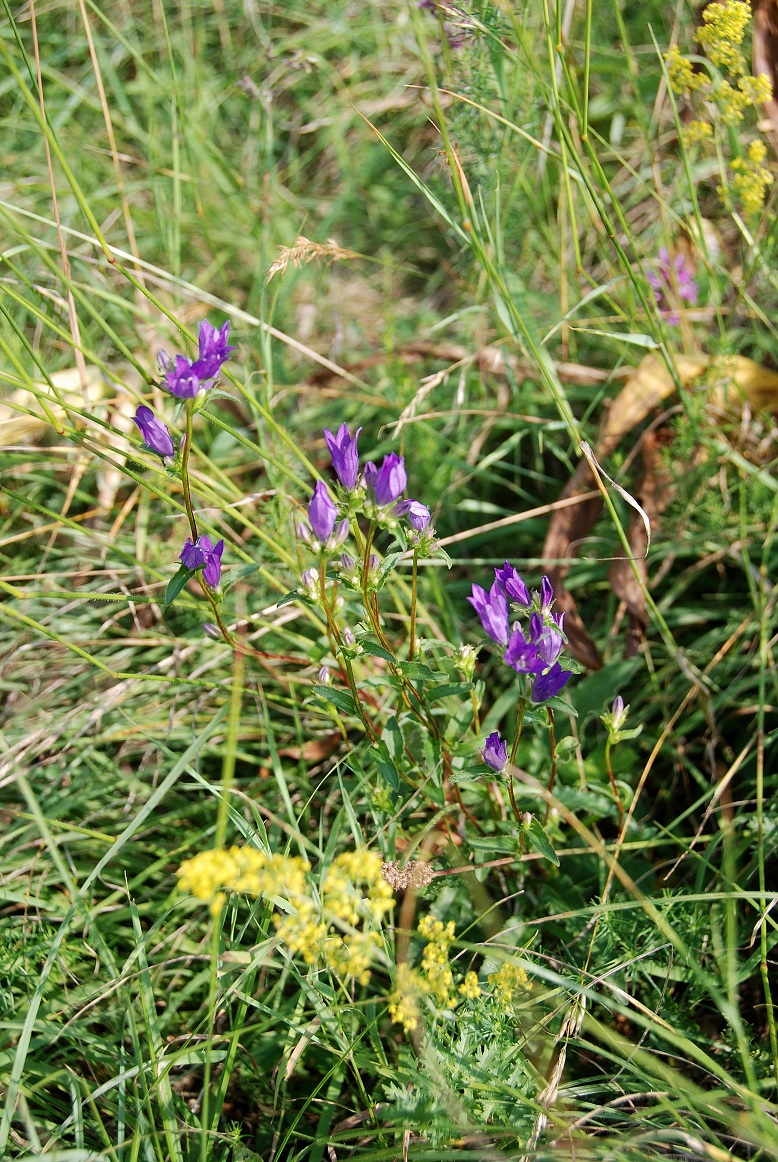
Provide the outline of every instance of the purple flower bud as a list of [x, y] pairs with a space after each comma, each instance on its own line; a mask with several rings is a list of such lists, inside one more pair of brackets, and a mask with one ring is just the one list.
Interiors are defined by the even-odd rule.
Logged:
[[495, 579], [510, 599], [523, 606], [529, 607], [531, 603], [530, 593], [526, 585], [515, 568], [506, 561], [503, 567], [495, 570]]
[[237, 348], [226, 344], [230, 326], [229, 320], [218, 330], [205, 319], [199, 325], [198, 342], [199, 356], [192, 366], [194, 373], [202, 380], [214, 379], [218, 375], [223, 363], [230, 358], [230, 353]]
[[320, 667], [317, 674], [317, 679], [319, 683], [326, 685], [330, 685], [332, 680], [331, 677], [329, 667], [325, 664]]
[[311, 532], [309, 527], [303, 521], [299, 521], [296, 526], [296, 533], [298, 538], [306, 543], [310, 543], [311, 539]]
[[165, 375], [174, 370], [174, 362], [166, 351], [160, 350], [157, 356], [157, 361], [160, 371]]
[[496, 581], [488, 593], [480, 586], [473, 584], [472, 589], [472, 595], [466, 599], [472, 604], [479, 616], [484, 630], [493, 640], [505, 646], [508, 642], [509, 632], [509, 616], [507, 599]]
[[342, 635], [344, 644], [349, 648], [353, 648], [356, 644], [356, 639], [352, 629], [347, 626]]
[[482, 755], [484, 762], [497, 771], [501, 772], [505, 769], [508, 760], [507, 747], [507, 743], [500, 739], [499, 733], [494, 732], [487, 737], [485, 746]]
[[562, 635], [552, 628], [546, 626], [535, 641], [536, 655], [542, 662], [544, 668], [552, 666], [557, 660], [562, 650], [564, 643]]
[[327, 488], [323, 481], [318, 481], [315, 487], [313, 495], [308, 507], [308, 515], [312, 530], [318, 541], [322, 544], [326, 542], [333, 530], [337, 516], [337, 510], [329, 495]]
[[377, 555], [372, 552], [368, 561], [369, 571], [374, 572], [379, 569], [380, 563], [379, 559]]
[[619, 716], [623, 713], [624, 705], [623, 697], [619, 694], [614, 700], [612, 710], [612, 714], [614, 718]]
[[541, 613], [546, 613], [550, 611], [550, 608], [555, 599], [554, 591], [548, 576], [543, 576], [541, 586]]
[[162, 421], [156, 418], [152, 410], [144, 405], [140, 405], [132, 419], [139, 429], [145, 445], [153, 452], [163, 458], [173, 457], [175, 453], [175, 448], [168, 428]]
[[350, 491], [355, 487], [359, 469], [357, 443], [361, 428], [357, 429], [352, 440], [347, 425], [343, 423], [335, 436], [328, 430], [324, 430], [324, 435], [332, 460], [333, 467], [342, 486]]
[[214, 623], [206, 622], [203, 626], [204, 633], [208, 636], [215, 639], [220, 639], [221, 634], [218, 628]]
[[422, 503], [416, 500], [408, 499], [397, 503], [392, 510], [393, 514], [397, 516], [402, 516], [407, 515], [410, 526], [416, 531], [420, 532], [427, 528], [431, 520], [431, 514], [429, 509]]
[[349, 521], [346, 517], [337, 524], [334, 531], [327, 542], [327, 547], [330, 551], [335, 549], [345, 542], [348, 537], [350, 528]]
[[319, 577], [318, 570], [311, 568], [303, 571], [301, 578], [301, 586], [304, 592], [312, 599], [316, 598], [318, 591], [318, 581]]
[[186, 568], [194, 570], [203, 569], [203, 579], [211, 588], [216, 588], [219, 584], [221, 572], [221, 559], [224, 549], [224, 542], [222, 539], [214, 546], [207, 534], [202, 534], [195, 543], [188, 538], [179, 558]]
[[540, 703], [559, 694], [572, 675], [571, 671], [563, 670], [557, 662], [547, 673], [538, 675], [535, 679], [531, 696], [532, 703]]
[[355, 568], [355, 562], [351, 556], [345, 553], [341, 555], [341, 567], [347, 572], [352, 572]]
[[404, 464], [404, 458], [393, 452], [385, 457], [379, 470], [372, 462], [365, 467], [365, 480], [377, 504], [382, 507], [390, 504], [397, 500], [407, 486], [407, 477]]
[[167, 372], [167, 387], [173, 396], [183, 399], [193, 398], [202, 390], [203, 385], [191, 362], [182, 355], [176, 355], [174, 369]]

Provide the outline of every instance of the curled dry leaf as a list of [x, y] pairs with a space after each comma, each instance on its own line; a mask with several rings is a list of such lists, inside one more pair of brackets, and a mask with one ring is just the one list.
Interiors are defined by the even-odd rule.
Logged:
[[[577, 555], [602, 511], [602, 500], [596, 496], [571, 507], [556, 510], [551, 519], [542, 554], [549, 563], [548, 573], [556, 592], [557, 608], [565, 613], [565, 628], [574, 657], [592, 670], [603, 666], [600, 654], [578, 615], [574, 598], [563, 584], [570, 565], [564, 564]], [[768, 410], [778, 414], [778, 375], [747, 358], [737, 356], [714, 360], [706, 356], [690, 357], [677, 354], [673, 363], [679, 383], [687, 389], [704, 374], [709, 379], [704, 388], [711, 406], [729, 409], [739, 407], [744, 397], [755, 410]], [[641, 361], [609, 408], [605, 428], [595, 450], [599, 461], [608, 457], [634, 429], [674, 396], [678, 386], [668, 367], [653, 353]], [[669, 480], [660, 467], [658, 440], [643, 437], [643, 473], [636, 496], [655, 526], [671, 497]], [[625, 602], [630, 615], [629, 652], [635, 652], [646, 618], [642, 588], [628, 559], [614, 562], [610, 574], [615, 593]], [[583, 458], [562, 492], [562, 499], [589, 493], [596, 484], [590, 465]], [[627, 530], [629, 542], [643, 580], [647, 578], [645, 555], [646, 538], [641, 519], [633, 513]]]

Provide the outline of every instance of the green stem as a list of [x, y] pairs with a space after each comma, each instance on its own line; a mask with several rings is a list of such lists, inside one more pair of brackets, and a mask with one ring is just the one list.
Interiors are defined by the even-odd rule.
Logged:
[[550, 745], [551, 769], [547, 790], [549, 797], [547, 801], [546, 812], [545, 818], [547, 819], [550, 806], [550, 797], [553, 791], [557, 774], [557, 754], [554, 725], [554, 711], [549, 707], [547, 710], [549, 724], [548, 728]]
[[181, 465], [181, 476], [185, 508], [188, 516], [193, 544], [198, 538], [198, 531], [192, 504], [188, 464], [192, 440], [193, 400], [189, 398], [186, 402], [186, 418], [185, 431], [182, 448]]
[[418, 569], [418, 552], [414, 550], [412, 567], [411, 594], [410, 628], [409, 649], [409, 660], [414, 659], [416, 644], [417, 587]]
[[619, 830], [623, 827], [624, 815], [623, 803], [616, 783], [611, 760], [611, 748], [612, 744], [610, 738], [606, 742], [605, 758], [609, 777], [615, 800], [617, 805], [619, 817]]
[[326, 594], [326, 557], [321, 553], [318, 565], [319, 597], [325, 617], [331, 642], [334, 646], [334, 652], [339, 652], [343, 661], [351, 694], [358, 714], [367, 734], [373, 743], [378, 742], [378, 737], [371, 723], [363, 710], [354, 675], [351, 659], [346, 656], [341, 634], [333, 616]]

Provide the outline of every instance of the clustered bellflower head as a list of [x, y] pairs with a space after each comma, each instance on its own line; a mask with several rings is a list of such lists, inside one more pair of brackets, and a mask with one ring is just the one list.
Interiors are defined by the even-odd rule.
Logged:
[[494, 732], [487, 737], [484, 749], [482, 755], [484, 762], [500, 773], [504, 771], [508, 761], [507, 742], [502, 741], [498, 732]]
[[168, 428], [164, 423], [155, 416], [151, 408], [141, 404], [132, 419], [139, 429], [144, 443], [150, 450], [164, 459], [172, 458], [175, 454], [175, 447]]
[[186, 568], [194, 570], [202, 570], [203, 580], [212, 588], [217, 588], [220, 582], [221, 570], [221, 560], [224, 549], [224, 539], [220, 540], [215, 546], [206, 534], [202, 534], [195, 543], [188, 538], [179, 558]]
[[407, 476], [404, 463], [404, 458], [393, 452], [386, 455], [379, 469], [372, 461], [366, 464], [364, 472], [365, 482], [377, 505], [384, 507], [397, 501], [407, 486]]
[[168, 389], [175, 397], [182, 399], [193, 398], [213, 385], [223, 364], [236, 348], [227, 344], [230, 324], [227, 320], [219, 330], [207, 321], [203, 320], [199, 325], [198, 340], [198, 359], [192, 362], [182, 355], [177, 355], [174, 362], [164, 351], [159, 356], [160, 369], [164, 372]]
[[[646, 274], [647, 281], [652, 288], [657, 305], [664, 310], [674, 300], [680, 299], [691, 306], [696, 306], [698, 299], [698, 287], [684, 254], [679, 252], [671, 261], [667, 248], [661, 247], [658, 256], [658, 270], [648, 270]], [[670, 311], [666, 320], [672, 325], [677, 325], [679, 321], [677, 313]]]
[[336, 435], [325, 429], [324, 435], [332, 460], [333, 467], [341, 485], [349, 491], [355, 488], [357, 481], [359, 469], [357, 443], [361, 427], [356, 430], [353, 439], [344, 421]]
[[[472, 585], [472, 595], [468, 599], [478, 613], [485, 632], [498, 644], [506, 647], [502, 660], [515, 671], [533, 678], [531, 698], [536, 704], [558, 695], [571, 677], [571, 671], [563, 669], [558, 660], [564, 647], [563, 614], [553, 613], [554, 591], [548, 577], [543, 577], [540, 592], [531, 594], [516, 569], [507, 562], [495, 571], [495, 581], [488, 593], [479, 585]], [[508, 597], [530, 614], [528, 625], [515, 624], [511, 630], [508, 605]]]

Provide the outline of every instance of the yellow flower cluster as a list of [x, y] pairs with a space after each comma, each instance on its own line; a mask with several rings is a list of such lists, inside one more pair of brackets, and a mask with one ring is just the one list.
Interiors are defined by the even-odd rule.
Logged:
[[310, 865], [302, 859], [271, 855], [252, 847], [233, 847], [228, 850], [211, 850], [201, 852], [182, 864], [177, 871], [180, 889], [191, 893], [196, 899], [209, 903], [212, 911], [217, 914], [228, 890], [254, 896], [281, 897], [293, 902], [305, 896], [307, 891], [306, 878]]
[[428, 915], [419, 920], [418, 932], [427, 942], [424, 947], [420, 968], [415, 970], [403, 962], [398, 966], [394, 989], [390, 997], [388, 1011], [393, 1023], [401, 1024], [406, 1032], [413, 1032], [419, 1025], [418, 995], [428, 995], [439, 1008], [452, 1009], [460, 1002], [456, 992], [466, 999], [476, 999], [482, 992], [475, 971], [468, 971], [457, 989], [449, 958], [450, 947], [455, 942], [455, 926], [452, 920], [445, 924], [440, 920]]
[[745, 67], [745, 62], [739, 47], [742, 42], [751, 17], [750, 4], [740, 0], [726, 0], [725, 3], [709, 3], [702, 13], [703, 26], [695, 32], [694, 38], [702, 47], [713, 64], [723, 68], [735, 75], [743, 74]]
[[747, 213], [756, 213], [761, 210], [767, 190], [774, 180], [773, 175], [763, 164], [767, 152], [764, 143], [759, 139], [750, 144], [747, 158], [737, 158], [732, 163], [731, 168], [734, 172], [730, 192]]
[[769, 79], [764, 73], [757, 76], [743, 76], [739, 78], [737, 88], [731, 85], [729, 81], [723, 78], [716, 93], [719, 103], [723, 120], [729, 124], [735, 123], [743, 119], [744, 111], [749, 107], [764, 103], [772, 96], [772, 87]]
[[237, 892], [257, 898], [263, 897], [286, 902], [283, 909], [275, 912], [274, 921], [278, 937], [292, 955], [300, 955], [307, 965], [322, 960], [326, 966], [343, 977], [352, 977], [364, 985], [370, 978], [369, 968], [381, 939], [375, 928], [394, 904], [392, 891], [381, 875], [382, 857], [366, 850], [343, 853], [333, 861], [323, 880], [321, 905], [311, 895], [307, 877], [311, 866], [303, 859], [266, 853], [251, 847], [233, 847], [228, 850], [203, 851], [181, 865], [177, 872], [180, 889], [209, 904], [212, 912], [218, 913], [228, 892]]
[[514, 1006], [514, 998], [518, 999], [518, 994], [529, 991], [532, 986], [524, 969], [518, 964], [507, 962], [496, 972], [489, 974], [488, 980], [501, 1007], [507, 1010]]
[[685, 95], [699, 88], [706, 83], [707, 79], [704, 73], [695, 73], [691, 62], [681, 55], [677, 45], [673, 45], [664, 56], [667, 69], [669, 82], [673, 90], [680, 95]]
[[707, 122], [700, 120], [692, 120], [683, 129], [683, 137], [684, 143], [688, 148], [712, 137], [712, 126]]

